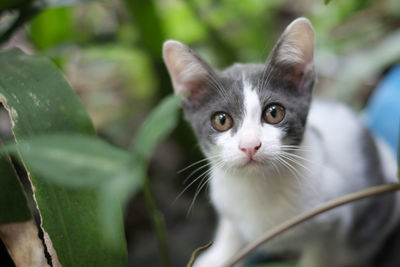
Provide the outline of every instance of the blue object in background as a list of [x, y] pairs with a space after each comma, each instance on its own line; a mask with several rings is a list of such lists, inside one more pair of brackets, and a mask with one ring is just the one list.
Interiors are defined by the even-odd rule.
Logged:
[[385, 141], [391, 147], [398, 158], [399, 140], [400, 116], [400, 64], [391, 69], [383, 79], [373, 93], [366, 107], [364, 116], [367, 125], [373, 133]]

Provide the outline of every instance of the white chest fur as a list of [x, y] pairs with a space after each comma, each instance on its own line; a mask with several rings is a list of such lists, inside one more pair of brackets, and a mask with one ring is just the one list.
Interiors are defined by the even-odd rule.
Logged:
[[[289, 168], [280, 168], [279, 172], [271, 169], [267, 169], [259, 172], [247, 172], [229, 171], [225, 169], [213, 168], [210, 190], [212, 201], [220, 216], [224, 217], [232, 221], [238, 229], [241, 234], [244, 241], [249, 241], [254, 239], [262, 233], [297, 214], [317, 205], [334, 195], [335, 188], [325, 186], [331, 177], [324, 178], [324, 172], [332, 176], [337, 175], [330, 171], [327, 165], [324, 171], [321, 167], [321, 160], [323, 157], [315, 151], [314, 155], [315, 159], [310, 157], [307, 161], [301, 161], [303, 168], [294, 164], [295, 172]], [[311, 151], [306, 153], [311, 154]]]

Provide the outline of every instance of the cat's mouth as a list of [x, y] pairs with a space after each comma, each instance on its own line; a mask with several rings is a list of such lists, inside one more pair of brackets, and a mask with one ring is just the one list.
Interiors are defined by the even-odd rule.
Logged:
[[246, 158], [248, 159], [244, 162], [242, 167], [258, 166], [265, 165], [262, 162], [254, 158]]
[[253, 158], [248, 158], [247, 163], [246, 161], [245, 166], [250, 165], [260, 164], [259, 163], [259, 162]]

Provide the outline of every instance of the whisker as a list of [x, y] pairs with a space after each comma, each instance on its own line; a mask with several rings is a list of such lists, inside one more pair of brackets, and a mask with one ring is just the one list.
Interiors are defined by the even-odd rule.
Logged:
[[[212, 168], [206, 170], [200, 174], [187, 185], [177, 196], [171, 204], [172, 205], [186, 192], [189, 188], [199, 180], [200, 180], [211, 173], [212, 169]], [[223, 165], [224, 164], [221, 159], [218, 161], [214, 162], [214, 166], [217, 167], [219, 167]], [[212, 162], [210, 162], [206, 164], [195, 170], [197, 173], [199, 170], [211, 165], [213, 168]], [[195, 174], [192, 171], [191, 175]], [[217, 158], [216, 156], [215, 158]], [[185, 180], [187, 180], [186, 178]]]
[[207, 169], [205, 172], [197, 177], [186, 186], [177, 196], [171, 204], [172, 205], [189, 189], [193, 184], [201, 178], [204, 176], [202, 175], [208, 171]]
[[[313, 184], [309, 182], [308, 181], [307, 183], [308, 179], [306, 179], [305, 175], [302, 175], [298, 170], [285, 160], [282, 158], [282, 154], [281, 156], [280, 154], [278, 159], [282, 161], [280, 162], [285, 165], [289, 170], [292, 169], [291, 173], [294, 175], [296, 180], [300, 183], [299, 178], [303, 178], [304, 179], [304, 183], [312, 190], [315, 195], [319, 195], [318, 191], [314, 188]], [[314, 173], [310, 170], [307, 170], [311, 173]], [[294, 159], [289, 159], [292, 160]]]
[[279, 167], [272, 161], [270, 161], [271, 164], [275, 172], [277, 172], [279, 179], [282, 179], [282, 177]]
[[211, 165], [212, 163], [213, 162], [208, 162], [203, 165], [197, 168], [188, 175], [183, 182], [184, 185], [194, 174], [203, 169]]
[[287, 145], [289, 146], [282, 146], [278, 147], [282, 150], [291, 151], [311, 151], [311, 147], [299, 146], [301, 147], [297, 146], [291, 146]]
[[278, 157], [277, 160], [286, 167], [292, 174], [295, 178], [299, 185], [300, 187], [301, 185], [301, 183], [298, 176], [299, 176], [299, 172], [289, 163], [281, 157]]
[[280, 153], [284, 155], [288, 156], [301, 160], [305, 161], [311, 164], [313, 164], [320, 165], [314, 161], [311, 160], [305, 157], [303, 157], [297, 154], [291, 153], [289, 153], [285, 151], [281, 151]]
[[208, 73], [207, 77], [207, 81], [209, 82], [211, 86], [213, 86], [224, 99], [229, 100], [229, 98], [227, 94], [227, 91], [223, 85], [215, 78], [213, 74], [209, 73]]
[[[203, 177], [202, 181], [199, 184], [197, 188], [194, 196], [188, 210], [187, 215], [188, 216], [192, 209], [194, 205], [197, 198], [204, 187], [205, 186], [208, 184], [211, 177], [210, 175], [213, 170], [213, 166], [201, 176]], [[224, 165], [224, 163], [222, 161], [220, 162], [214, 166], [214, 168], [218, 168], [223, 167]]]
[[199, 185], [193, 198], [188, 210], [187, 215], [187, 217], [193, 208], [196, 200], [198, 196], [204, 187], [204, 186], [208, 184], [208, 183], [211, 178], [209, 175], [209, 177], [205, 176], [203, 180]]
[[306, 170], [311, 173], [315, 173], [312, 171], [298, 160], [292, 158], [290, 157], [294, 155], [287, 155], [283, 154], [280, 156], [288, 160], [289, 160], [294, 163], [298, 165]]
[[196, 165], [200, 164], [202, 162], [209, 160], [208, 156], [207, 158], [202, 159], [193, 163], [186, 167], [182, 169], [177, 172], [179, 174]]

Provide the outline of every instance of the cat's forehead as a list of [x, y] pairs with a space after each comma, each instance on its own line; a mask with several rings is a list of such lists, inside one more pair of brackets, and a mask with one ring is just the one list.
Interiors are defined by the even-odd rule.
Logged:
[[218, 98], [219, 98], [218, 102], [223, 105], [233, 106], [235, 110], [236, 109], [240, 108], [243, 112], [243, 105], [245, 101], [245, 87], [250, 87], [253, 89], [257, 89], [262, 73], [263, 69], [263, 65], [253, 64], [241, 64], [237, 63], [232, 66], [218, 73], [219, 77], [218, 78], [222, 85], [224, 92], [219, 94]]
[[243, 81], [250, 82], [248, 83], [254, 84], [258, 83], [258, 81], [263, 77], [261, 77], [264, 71], [265, 66], [262, 64], [243, 64], [237, 63], [221, 72], [222, 76], [224, 79], [229, 81], [238, 83], [243, 84]]
[[240, 98], [241, 103], [245, 103], [244, 92], [249, 88], [256, 92], [262, 104], [273, 101], [282, 102], [285, 104], [291, 102], [292, 98], [303, 98], [303, 96], [291, 88], [291, 84], [282, 81], [281, 76], [273, 73], [274, 68], [269, 65], [269, 61], [265, 64], [245, 64], [237, 63], [226, 69], [220, 73], [220, 79], [224, 87], [228, 91], [228, 95], [237, 103], [237, 98]]

